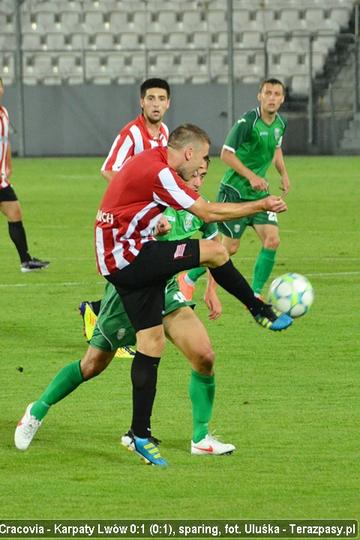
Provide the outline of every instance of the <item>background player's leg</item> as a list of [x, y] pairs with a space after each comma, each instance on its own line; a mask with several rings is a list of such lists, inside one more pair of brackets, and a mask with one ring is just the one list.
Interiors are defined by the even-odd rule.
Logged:
[[212, 414], [215, 392], [215, 379], [213, 368], [215, 357], [206, 329], [190, 307], [185, 307], [177, 310], [164, 317], [164, 326], [166, 335], [183, 354], [189, 360], [193, 370], [191, 374], [189, 390], [190, 398], [192, 403], [193, 421], [193, 434], [192, 441], [197, 442], [204, 438], [208, 433], [208, 427]]
[[29, 261], [31, 257], [28, 251], [28, 248], [25, 230], [22, 221], [22, 213], [20, 203], [17, 201], [5, 201], [0, 204], [0, 209], [6, 217], [8, 221], [8, 227], [9, 235], [17, 250], [21, 263]]
[[90, 346], [82, 360], [73, 362], [60, 370], [41, 395], [38, 400], [28, 406], [23, 417], [20, 421], [15, 432], [15, 444], [18, 449], [22, 450], [26, 450], [33, 439], [43, 419], [49, 411], [50, 407], [66, 397], [85, 381], [96, 376], [104, 370], [111, 361], [115, 352], [105, 352]]
[[256, 260], [253, 272], [253, 276], [252, 287], [255, 293], [261, 293], [265, 284], [269, 278], [273, 269], [275, 263], [276, 251], [280, 243], [279, 232], [278, 227], [270, 224], [263, 225], [255, 224], [254, 228], [262, 242], [262, 247]]

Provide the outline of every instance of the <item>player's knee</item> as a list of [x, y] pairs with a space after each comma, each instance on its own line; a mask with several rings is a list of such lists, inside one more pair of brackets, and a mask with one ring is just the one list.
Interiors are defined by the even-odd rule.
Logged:
[[266, 249], [277, 250], [280, 244], [280, 240], [279, 236], [275, 235], [274, 236], [270, 236], [266, 238], [264, 242], [264, 246]]
[[80, 366], [83, 378], [85, 381], [97, 376], [107, 367], [111, 360], [111, 356], [102, 354], [101, 351], [96, 350], [88, 350], [85, 356], [81, 361]]
[[229, 254], [226, 248], [221, 244], [217, 242], [214, 242], [213, 251], [213, 262], [218, 266], [220, 266], [226, 263], [229, 259]]
[[203, 375], [212, 375], [213, 371], [215, 359], [215, 354], [211, 346], [210, 345], [202, 347], [198, 352], [196, 360], [195, 365], [193, 366], [196, 371]]

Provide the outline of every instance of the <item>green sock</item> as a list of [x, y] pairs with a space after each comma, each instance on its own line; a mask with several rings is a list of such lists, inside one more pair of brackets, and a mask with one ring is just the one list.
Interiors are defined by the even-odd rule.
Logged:
[[211, 418], [215, 393], [215, 375], [210, 376], [204, 375], [192, 370], [191, 375], [189, 389], [189, 393], [192, 404], [193, 422], [193, 435], [192, 440], [196, 443], [203, 439], [208, 433], [208, 424]]
[[262, 290], [272, 271], [275, 261], [276, 251], [271, 249], [262, 248], [256, 260], [254, 268], [253, 279], [252, 287], [255, 293], [261, 293]]
[[205, 274], [207, 270], [203, 267], [198, 267], [200, 268], [195, 268], [188, 271], [187, 274], [187, 275], [192, 282], [195, 283], [201, 276]]
[[80, 360], [77, 360], [61, 369], [54, 378], [37, 401], [32, 406], [30, 413], [39, 420], [43, 419], [47, 413], [50, 407], [65, 397], [78, 387], [83, 382], [83, 378], [80, 367]]

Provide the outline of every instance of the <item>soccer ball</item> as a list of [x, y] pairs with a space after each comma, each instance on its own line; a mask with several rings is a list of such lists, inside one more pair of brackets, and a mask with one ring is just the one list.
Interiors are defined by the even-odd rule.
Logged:
[[278, 310], [289, 315], [294, 318], [302, 316], [308, 312], [314, 300], [314, 293], [312, 285], [306, 277], [296, 273], [287, 273], [277, 278], [271, 283], [269, 291], [269, 301]]

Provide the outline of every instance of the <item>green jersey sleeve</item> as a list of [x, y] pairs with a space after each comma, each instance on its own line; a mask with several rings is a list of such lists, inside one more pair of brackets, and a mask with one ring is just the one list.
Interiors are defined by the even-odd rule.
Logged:
[[250, 141], [251, 137], [252, 127], [254, 122], [256, 118], [256, 112], [251, 111], [247, 113], [239, 119], [237, 121], [233, 126], [226, 138], [223, 147], [231, 151], [236, 152], [240, 145], [246, 142]]

